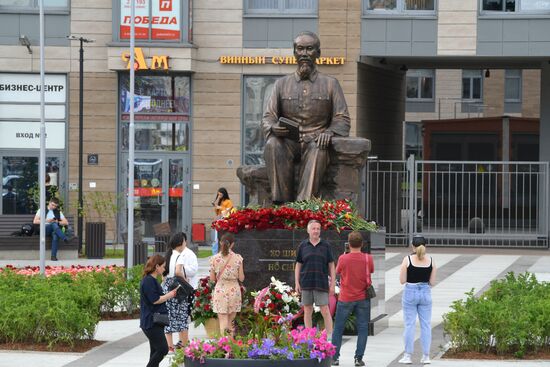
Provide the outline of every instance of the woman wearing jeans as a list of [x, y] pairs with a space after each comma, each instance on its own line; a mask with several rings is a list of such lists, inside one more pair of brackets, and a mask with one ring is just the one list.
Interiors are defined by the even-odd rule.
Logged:
[[432, 304], [431, 287], [435, 284], [436, 268], [432, 258], [426, 256], [426, 246], [424, 238], [420, 236], [414, 236], [412, 246], [413, 254], [406, 256], [403, 260], [400, 271], [400, 282], [405, 285], [402, 298], [402, 303], [404, 319], [404, 335], [405, 353], [398, 363], [407, 364], [412, 364], [411, 356], [413, 352], [414, 344], [416, 316], [419, 318], [421, 329], [421, 342], [423, 351], [423, 355], [420, 362], [424, 364], [430, 364], [431, 326]]

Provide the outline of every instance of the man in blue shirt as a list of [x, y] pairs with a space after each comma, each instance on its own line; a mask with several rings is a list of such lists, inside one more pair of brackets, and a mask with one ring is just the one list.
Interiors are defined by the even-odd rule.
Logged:
[[335, 266], [331, 246], [328, 242], [320, 238], [321, 228], [320, 222], [316, 220], [310, 220], [307, 226], [307, 231], [310, 237], [301, 243], [298, 248], [295, 269], [295, 287], [297, 292], [301, 294], [301, 298], [304, 309], [304, 323], [307, 328], [311, 328], [312, 324], [313, 304], [319, 306], [323, 317], [327, 334], [329, 338], [332, 334], [332, 318], [329, 307], [329, 295], [334, 294], [335, 288]]
[[[69, 238], [66, 236], [61, 227], [64, 226], [68, 226], [68, 222], [66, 218], [59, 209], [59, 199], [53, 196], [48, 203], [46, 215], [46, 235], [52, 237], [51, 260], [54, 261], [58, 261], [57, 256], [59, 238], [65, 242], [69, 242]], [[40, 224], [40, 208], [34, 217], [33, 224], [38, 225]]]

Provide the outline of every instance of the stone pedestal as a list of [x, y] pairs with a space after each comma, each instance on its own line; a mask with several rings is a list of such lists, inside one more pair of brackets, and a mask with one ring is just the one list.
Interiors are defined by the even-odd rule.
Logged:
[[[297, 249], [300, 243], [308, 237], [306, 230], [293, 230], [272, 229], [260, 231], [258, 230], [242, 231], [236, 234], [236, 243], [234, 251], [242, 255], [244, 263], [245, 277], [244, 285], [249, 291], [262, 289], [270, 283], [270, 278], [274, 277], [294, 287], [294, 271]], [[372, 253], [375, 263], [375, 271], [371, 276], [378, 296], [371, 301], [371, 319], [378, 321], [372, 323], [371, 328], [376, 332], [381, 330], [387, 322], [385, 316], [385, 272], [384, 268], [385, 254], [385, 241], [375, 241], [371, 232], [361, 231], [365, 242], [364, 251]], [[321, 238], [328, 241], [331, 245], [333, 254], [336, 260], [344, 253], [349, 231], [338, 232], [334, 231], [322, 231]]]
[[[371, 148], [370, 140], [364, 138], [352, 137], [334, 137], [331, 142], [330, 149], [330, 162], [325, 175], [325, 179], [321, 188], [320, 196], [324, 199], [349, 199], [357, 204], [361, 191], [361, 172], [366, 163], [367, 157]], [[246, 186], [250, 197], [249, 203], [267, 206], [272, 205], [270, 188], [265, 165], [252, 165], [250, 166], [242, 166], [237, 169], [237, 175], [243, 185]]]

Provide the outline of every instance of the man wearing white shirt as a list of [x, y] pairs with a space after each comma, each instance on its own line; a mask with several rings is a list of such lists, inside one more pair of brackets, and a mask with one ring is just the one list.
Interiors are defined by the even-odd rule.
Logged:
[[[53, 261], [57, 261], [57, 254], [59, 239], [63, 240], [65, 242], [69, 242], [69, 239], [61, 229], [62, 226], [68, 226], [68, 222], [65, 216], [59, 209], [59, 199], [55, 197], [52, 197], [49, 202], [47, 207], [47, 211], [45, 219], [46, 223], [45, 230], [46, 228], [46, 235], [52, 237], [51, 260]], [[38, 225], [40, 224], [40, 208], [34, 217], [33, 224]]]

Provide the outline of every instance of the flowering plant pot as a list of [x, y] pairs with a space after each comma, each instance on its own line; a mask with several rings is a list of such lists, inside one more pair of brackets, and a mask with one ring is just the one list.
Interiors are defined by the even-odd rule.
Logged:
[[298, 312], [300, 308], [299, 300], [299, 296], [295, 290], [285, 283], [271, 277], [271, 282], [269, 286], [257, 292], [252, 292], [252, 294], [255, 298], [254, 307], [254, 312], [267, 316], [271, 315], [280, 316], [289, 314], [294, 314]]
[[325, 201], [320, 199], [312, 199], [307, 201], [288, 203], [282, 206], [275, 206], [267, 208], [242, 208], [233, 212], [228, 216], [213, 222], [212, 227], [217, 230], [237, 233], [244, 230], [287, 229], [298, 229], [305, 228], [310, 220], [314, 219], [320, 222], [323, 230], [332, 229], [339, 231], [348, 229], [357, 230], [375, 231], [377, 227], [376, 223], [365, 220], [358, 214], [352, 202], [348, 200]]
[[194, 307], [192, 308], [191, 315], [191, 319], [193, 320], [195, 327], [206, 323], [207, 320], [213, 319], [217, 319], [217, 315], [213, 311], [211, 303], [212, 295], [215, 285], [215, 283], [207, 276], [199, 280], [197, 289], [195, 291]]
[[264, 338], [260, 338], [252, 333], [243, 338], [239, 337], [234, 338], [224, 337], [212, 340], [192, 340], [184, 350], [177, 350], [172, 363], [172, 367], [183, 366], [207, 366], [285, 366], [289, 364], [300, 367], [329, 366], [331, 357], [335, 354], [335, 347], [326, 338], [326, 331], [320, 332], [315, 328], [306, 329], [302, 327], [292, 330], [288, 328], [289, 318], [281, 318], [282, 322], [277, 323], [279, 330], [274, 333], [270, 332], [273, 328], [265, 330]]
[[283, 360], [270, 360], [266, 359], [262, 360], [252, 359], [220, 359], [206, 358], [202, 361], [190, 359], [190, 358], [185, 357], [185, 367], [257, 367], [330, 367], [330, 357], [320, 361], [316, 359]]

